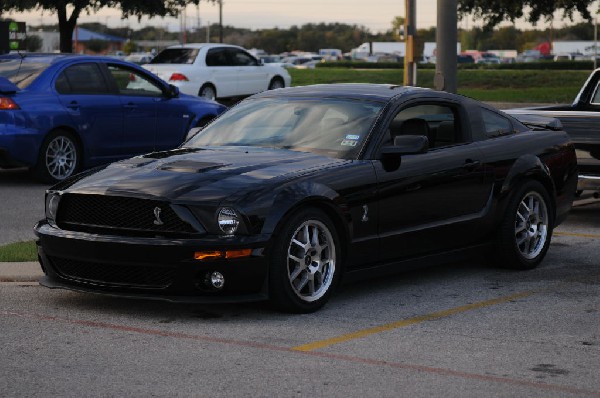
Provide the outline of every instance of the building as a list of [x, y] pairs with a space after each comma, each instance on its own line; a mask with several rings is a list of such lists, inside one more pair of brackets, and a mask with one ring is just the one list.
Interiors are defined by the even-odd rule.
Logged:
[[[73, 53], [83, 53], [94, 54], [97, 53], [87, 48], [87, 44], [91, 41], [101, 41], [106, 43], [106, 48], [99, 52], [101, 54], [117, 53], [123, 49], [123, 47], [127, 40], [123, 38], [101, 33], [94, 32], [87, 29], [76, 27], [73, 33]], [[42, 45], [40, 52], [52, 53], [53, 52], [60, 52], [60, 43], [59, 32], [33, 31], [29, 31], [28, 35], [38, 35], [42, 40]]]

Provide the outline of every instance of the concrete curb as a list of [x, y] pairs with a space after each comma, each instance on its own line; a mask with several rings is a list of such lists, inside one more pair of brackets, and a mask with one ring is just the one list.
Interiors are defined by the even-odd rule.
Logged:
[[0, 282], [37, 282], [39, 278], [43, 276], [40, 264], [37, 262], [0, 262]]

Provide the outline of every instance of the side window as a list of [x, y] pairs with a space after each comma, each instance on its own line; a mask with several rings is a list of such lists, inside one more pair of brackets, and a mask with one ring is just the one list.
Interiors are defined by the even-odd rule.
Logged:
[[462, 134], [460, 134], [460, 124], [457, 117], [457, 113], [453, 107], [445, 105], [433, 104], [421, 104], [402, 109], [395, 117], [389, 126], [390, 142], [398, 135], [423, 135], [428, 137], [429, 141], [429, 147], [433, 148], [449, 146], [463, 142]]
[[595, 105], [599, 105], [600, 103], [600, 82], [599, 82], [596, 87], [595, 90], [591, 103]]
[[510, 120], [495, 112], [485, 109], [481, 109], [481, 115], [484, 122], [485, 129], [485, 133], [487, 137], [492, 138], [512, 133], [514, 129]]
[[145, 76], [137, 71], [123, 67], [119, 65], [109, 65], [108, 69], [116, 83], [120, 94], [123, 95], [153, 97], [159, 97], [163, 95], [162, 89]]
[[105, 94], [109, 92], [108, 87], [98, 65], [94, 63], [81, 64], [73, 65], [65, 69], [56, 80], [55, 87], [58, 92], [62, 94]]
[[234, 66], [257, 66], [258, 64], [256, 60], [252, 56], [245, 52], [239, 49], [233, 48], [229, 49], [232, 62]]
[[210, 67], [219, 66], [230, 66], [226, 52], [226, 48], [212, 48], [208, 50], [206, 57], [206, 65]]

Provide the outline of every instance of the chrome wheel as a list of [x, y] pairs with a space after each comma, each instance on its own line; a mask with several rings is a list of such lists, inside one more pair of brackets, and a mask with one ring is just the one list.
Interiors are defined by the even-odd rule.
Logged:
[[78, 159], [76, 144], [71, 138], [63, 135], [58, 135], [48, 143], [44, 156], [44, 162], [48, 175], [55, 180], [62, 180], [72, 175], [76, 168]]
[[292, 239], [289, 243], [287, 257], [287, 269], [289, 281], [293, 292], [303, 301], [308, 302], [316, 301], [326, 294], [332, 284], [336, 265], [336, 253], [335, 242], [327, 226], [318, 220], [307, 220], [300, 225], [292, 235]]
[[538, 192], [529, 192], [522, 199], [517, 208], [515, 224], [515, 237], [517, 247], [523, 257], [527, 259], [534, 259], [541, 253], [545, 246], [548, 235], [549, 222], [548, 211], [544, 198]]

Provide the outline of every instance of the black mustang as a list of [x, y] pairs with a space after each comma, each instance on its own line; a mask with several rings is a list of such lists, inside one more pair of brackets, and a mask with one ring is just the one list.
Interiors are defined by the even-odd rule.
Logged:
[[72, 177], [46, 191], [46, 218], [36, 225], [40, 261], [46, 275], [40, 282], [47, 287], [131, 297], [200, 302], [270, 299], [278, 308], [298, 312], [314, 311], [326, 303], [343, 274], [348, 279], [386, 273], [417, 265], [425, 265], [487, 250], [498, 265], [520, 269], [534, 268], [542, 261], [550, 243], [553, 228], [563, 221], [571, 207], [577, 183], [577, 164], [573, 145], [556, 120], [548, 119], [529, 127], [493, 108], [461, 96], [417, 88], [382, 85], [345, 84], [301, 87], [271, 91], [251, 97], [228, 111], [177, 149], [140, 156]]

